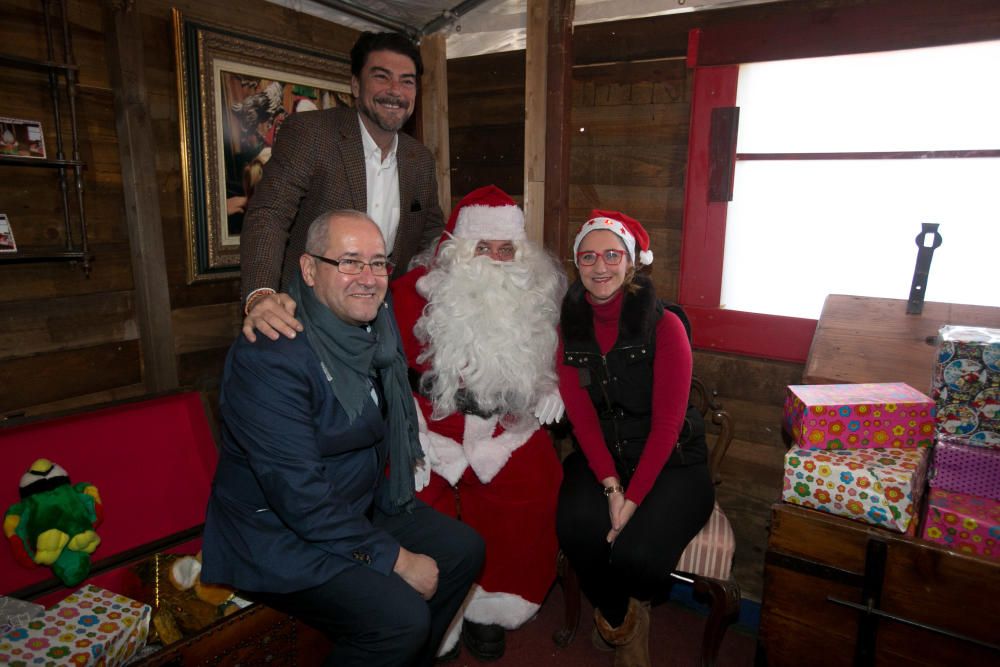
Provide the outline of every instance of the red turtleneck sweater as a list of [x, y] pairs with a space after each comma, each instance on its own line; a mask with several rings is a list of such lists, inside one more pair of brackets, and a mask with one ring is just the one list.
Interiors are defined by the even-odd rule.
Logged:
[[[671, 312], [665, 311], [656, 328], [656, 349], [654, 361], [654, 379], [651, 429], [637, 468], [626, 491], [626, 497], [639, 505], [651, 488], [674, 448], [682, 429], [688, 401], [693, 366], [691, 349], [683, 323]], [[593, 472], [598, 480], [617, 476], [612, 457], [603, 437], [595, 408], [585, 388], [580, 386], [579, 369], [563, 364], [563, 345], [561, 337], [557, 354], [560, 391], [575, 434]], [[606, 354], [616, 342], [623, 301], [623, 290], [609, 301], [597, 305], [586, 296], [593, 309], [595, 335], [601, 353]]]

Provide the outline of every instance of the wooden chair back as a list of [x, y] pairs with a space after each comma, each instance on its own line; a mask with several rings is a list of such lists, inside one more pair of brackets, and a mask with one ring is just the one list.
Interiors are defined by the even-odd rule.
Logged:
[[709, 466], [714, 484], [718, 485], [722, 483], [722, 464], [734, 436], [734, 430], [733, 419], [729, 413], [723, 409], [717, 398], [717, 392], [708, 390], [700, 378], [693, 376], [692, 380], [689, 403], [698, 409], [707, 423], [711, 422], [718, 427], [718, 432], [712, 437], [707, 437], [709, 445]]

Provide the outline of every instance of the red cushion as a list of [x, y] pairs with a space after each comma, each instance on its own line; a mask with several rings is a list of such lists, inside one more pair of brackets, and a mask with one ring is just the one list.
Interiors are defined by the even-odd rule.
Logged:
[[[0, 429], [0, 512], [19, 500], [18, 487], [21, 476], [37, 458], [48, 458], [66, 469], [72, 483], [89, 482], [97, 486], [104, 508], [104, 520], [97, 531], [102, 541], [91, 559], [99, 560], [203, 523], [218, 454], [199, 393], [191, 392], [155, 398], [69, 416]], [[26, 568], [17, 564], [8, 545], [0, 545], [0, 595], [52, 577], [49, 567]]]

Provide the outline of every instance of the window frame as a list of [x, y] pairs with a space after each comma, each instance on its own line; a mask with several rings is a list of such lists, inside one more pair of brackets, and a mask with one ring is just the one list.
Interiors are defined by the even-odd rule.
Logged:
[[762, 314], [731, 310], [720, 307], [726, 224], [728, 205], [725, 201], [709, 202], [711, 109], [735, 106], [738, 65], [696, 67], [692, 92], [692, 117], [689, 137], [688, 166], [684, 205], [685, 217], [680, 263], [679, 300], [691, 320], [694, 347], [795, 362], [805, 362], [816, 326], [816, 320]]
[[[800, 363], [806, 362], [818, 320], [729, 310], [720, 306], [722, 275], [728, 202], [709, 200], [712, 110], [735, 107], [739, 63], [905, 49], [995, 39], [1000, 35], [1000, 7], [986, 6], [973, 0], [955, 0], [948, 8], [929, 0], [914, 0], [904, 4], [873, 0], [868, 3], [831, 9], [823, 22], [815, 22], [811, 5], [781, 10], [761, 21], [759, 17], [690, 30], [688, 46], [688, 65], [693, 71], [688, 157], [678, 298], [691, 320], [695, 348]], [[734, 143], [731, 147], [730, 164], [736, 159]]]

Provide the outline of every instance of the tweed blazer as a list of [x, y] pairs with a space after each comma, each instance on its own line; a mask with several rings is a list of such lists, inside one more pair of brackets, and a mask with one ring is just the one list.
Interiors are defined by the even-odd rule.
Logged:
[[[255, 289], [267, 287], [284, 292], [298, 271], [298, 260], [304, 249], [308, 225], [322, 213], [335, 209], [367, 210], [366, 171], [358, 113], [354, 108], [339, 107], [331, 109], [293, 114], [283, 122], [262, 178], [249, 202], [241, 237], [242, 300]], [[399, 226], [390, 258], [396, 265], [393, 278], [404, 274], [413, 255], [437, 241], [445, 227], [438, 199], [434, 158], [428, 149], [409, 135], [399, 132], [397, 148], [400, 200]]]

